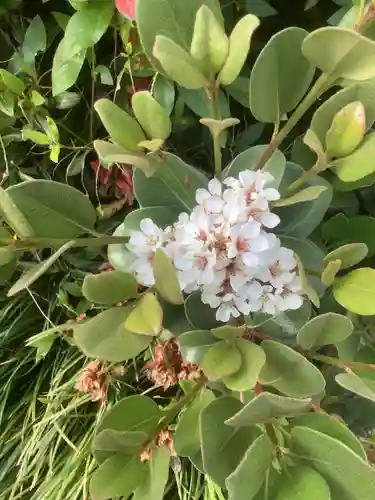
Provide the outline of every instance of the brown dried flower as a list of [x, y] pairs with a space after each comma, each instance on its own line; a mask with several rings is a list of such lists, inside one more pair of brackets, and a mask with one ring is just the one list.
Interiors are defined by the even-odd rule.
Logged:
[[104, 365], [99, 361], [95, 361], [88, 364], [83, 372], [79, 377], [76, 386], [76, 388], [80, 393], [91, 394], [93, 402], [101, 401], [102, 405], [107, 405], [108, 379], [108, 373]]
[[[169, 450], [171, 457], [177, 456], [174, 447], [173, 439], [173, 435], [170, 431], [166, 429], [161, 431], [155, 440], [155, 446], [160, 448], [165, 447]], [[148, 462], [152, 457], [152, 448], [151, 446], [142, 450], [140, 457], [140, 462]]]
[[154, 354], [154, 358], [145, 365], [145, 369], [149, 379], [157, 386], [161, 386], [166, 390], [170, 387], [176, 384], [181, 380], [193, 380], [198, 378], [201, 374], [200, 368], [197, 365], [186, 362], [182, 359], [178, 341], [174, 338], [156, 346]]

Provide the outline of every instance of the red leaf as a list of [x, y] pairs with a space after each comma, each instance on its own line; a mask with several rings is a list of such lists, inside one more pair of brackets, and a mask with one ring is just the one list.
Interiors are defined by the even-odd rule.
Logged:
[[136, 0], [116, 0], [116, 8], [126, 17], [132, 20], [134, 20], [136, 16], [135, 10], [136, 4]]

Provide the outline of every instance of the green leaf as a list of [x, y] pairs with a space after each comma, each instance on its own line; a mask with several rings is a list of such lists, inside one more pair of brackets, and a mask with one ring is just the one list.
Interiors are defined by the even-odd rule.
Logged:
[[133, 94], [132, 103], [133, 111], [139, 123], [150, 139], [157, 139], [166, 140], [169, 136], [171, 132], [171, 122], [168, 113], [150, 93], [146, 91], [139, 91]]
[[237, 339], [243, 336], [246, 330], [245, 327], [238, 327], [227, 325], [225, 325], [211, 330], [213, 335], [217, 338], [230, 341]]
[[160, 335], [162, 329], [163, 313], [162, 307], [153, 293], [148, 293], [143, 295], [125, 321], [125, 328], [131, 332], [145, 335], [156, 336]]
[[314, 200], [320, 196], [323, 192], [327, 190], [327, 186], [312, 186], [307, 188], [306, 188], [291, 196], [286, 198], [283, 198], [273, 203], [273, 207], [281, 207]]
[[341, 373], [337, 375], [336, 374], [335, 379], [338, 384], [345, 389], [364, 398], [369, 400], [375, 403], [375, 384], [372, 380], [361, 378], [353, 373]]
[[320, 302], [319, 297], [316, 291], [309, 281], [305, 270], [302, 262], [299, 257], [295, 253], [295, 258], [297, 262], [298, 273], [301, 283], [302, 288], [311, 302], [317, 307], [320, 307]]
[[97, 79], [98, 75], [100, 79], [100, 83], [104, 85], [113, 86], [113, 78], [110, 70], [107, 66], [103, 65], [99, 65], [95, 67], [94, 71], [94, 75]]
[[202, 410], [200, 418], [200, 427], [201, 445], [204, 471], [221, 487], [225, 488], [225, 480], [236, 468], [240, 462], [248, 448], [260, 433], [259, 427], [251, 427], [237, 428], [226, 425], [225, 422], [241, 409], [243, 406], [239, 400], [229, 396], [224, 396], [214, 400]]
[[240, 369], [242, 360], [242, 354], [239, 347], [232, 345], [225, 341], [220, 341], [211, 346], [204, 355], [201, 363], [201, 367], [206, 377], [211, 381], [216, 381], [221, 379], [236, 372]]
[[277, 484], [277, 494], [274, 500], [314, 500], [318, 498], [321, 500], [331, 500], [331, 495], [329, 486], [325, 479], [317, 472], [314, 469], [300, 466], [299, 466], [284, 470], [282, 476]]
[[[142, 151], [137, 152], [135, 151], [129, 151], [118, 145], [106, 141], [98, 140], [94, 140], [94, 147], [100, 159], [106, 164], [121, 163], [129, 164], [139, 168], [145, 173], [146, 177], [152, 176], [158, 167], [158, 163], [157, 159], [147, 155]], [[141, 141], [137, 147], [146, 147], [145, 143], [151, 142], [149, 141]]]
[[115, 270], [93, 275], [86, 275], [82, 286], [82, 292], [85, 298], [90, 301], [96, 303], [110, 305], [137, 296], [137, 280], [130, 274], [126, 274]]
[[101, 99], [95, 103], [94, 107], [114, 143], [130, 151], [139, 151], [138, 143], [146, 139], [146, 138], [141, 128], [135, 119], [108, 99]]
[[356, 314], [365, 316], [375, 314], [375, 303], [373, 299], [375, 292], [375, 270], [370, 268], [362, 268], [350, 272], [345, 276], [341, 278], [337, 278], [334, 283], [333, 289], [333, 293], [336, 300], [341, 306]]
[[274, 386], [277, 390], [291, 397], [309, 397], [320, 393], [324, 390], [325, 384], [325, 379], [319, 370], [303, 356], [287, 346], [271, 340], [264, 340], [261, 345], [266, 354], [266, 362], [260, 374], [261, 383]]
[[215, 397], [211, 390], [204, 389], [199, 394], [181, 415], [177, 424], [174, 435], [174, 445], [177, 455], [187, 457], [192, 456], [198, 452], [200, 448], [199, 421], [201, 411], [210, 403], [215, 399]]
[[0, 69], [0, 82], [2, 82], [12, 93], [17, 95], [18, 96], [22, 96], [23, 93], [25, 89], [25, 85], [21, 79], [9, 72], [4, 69]]
[[101, 463], [111, 456], [118, 453], [133, 454], [139, 453], [141, 449], [141, 445], [147, 441], [147, 433], [140, 431], [120, 431], [106, 428], [100, 431], [95, 437], [93, 445], [94, 456], [98, 458], [98, 463]]
[[341, 261], [341, 267], [342, 269], [351, 267], [357, 264], [363, 260], [367, 256], [368, 252], [368, 248], [366, 244], [362, 243], [352, 243], [340, 247], [334, 250], [327, 254], [324, 258], [324, 262], [327, 263], [334, 261], [338, 259]]
[[82, 67], [86, 54], [87, 49], [95, 45], [101, 38], [107, 30], [112, 18], [114, 6], [112, 0], [105, 0], [98, 3], [88, 3], [71, 17], [66, 27], [64, 37], [61, 41], [55, 53], [52, 68], [52, 87], [53, 95], [55, 96], [66, 90], [74, 84]]
[[210, 331], [206, 330], [195, 330], [182, 333], [179, 337], [179, 341], [181, 353], [183, 360], [193, 364], [200, 364], [202, 359], [204, 355], [207, 351], [217, 340]]
[[44, 26], [43, 22], [40, 16], [36, 15], [32, 20], [29, 25], [26, 31], [23, 42], [22, 47], [23, 58], [27, 62], [33, 63], [37, 54], [46, 50], [47, 43], [47, 39], [46, 30]]
[[184, 303], [186, 316], [190, 324], [196, 329], [209, 330], [216, 327], [220, 326], [221, 323], [216, 320], [215, 311], [208, 305], [203, 303], [201, 299], [201, 293], [198, 291], [192, 293], [186, 298]]
[[351, 154], [337, 160], [333, 164], [333, 170], [340, 180], [344, 182], [354, 182], [363, 178], [375, 172], [375, 167], [373, 164], [372, 159], [375, 153], [375, 132], [367, 135], [360, 146]]
[[250, 49], [251, 39], [254, 32], [256, 30], [260, 23], [258, 18], [252, 14], [248, 14], [240, 19], [234, 28], [229, 38], [229, 51], [228, 56], [218, 77], [218, 81], [223, 85], [229, 85], [233, 83], [240, 73], [248, 55]]
[[126, 498], [130, 496], [133, 491], [144, 481], [147, 476], [147, 464], [141, 462], [138, 457], [118, 453], [109, 458], [94, 471], [91, 477], [89, 490], [92, 500], [108, 500], [114, 497], [122, 496]]
[[198, 68], [197, 64], [188, 52], [172, 40], [162, 35], [157, 35], [156, 38], [153, 53], [154, 57], [158, 60], [167, 76], [169, 77], [183, 87], [190, 89], [199, 89], [204, 87], [208, 84], [205, 77]]
[[[224, 178], [229, 176], [237, 178], [239, 173], [244, 170], [257, 170], [257, 165], [260, 159], [265, 152], [268, 146], [264, 145], [259, 145], [250, 148], [238, 155], [229, 166], [224, 169], [223, 174]], [[263, 170], [268, 172], [273, 175], [275, 181], [266, 186], [269, 187], [278, 188], [283, 177], [286, 163], [284, 155], [278, 150], [275, 151], [265, 165]]]
[[[126, 272], [133, 272], [132, 265], [135, 259], [135, 255], [127, 249], [126, 244], [110, 244], [107, 249], [108, 255], [108, 260], [112, 267], [118, 271]], [[116, 229], [113, 234], [113, 236], [118, 237], [123, 237], [128, 235], [124, 227], [124, 223], [121, 223]]]
[[16, 101], [16, 98], [14, 94], [12, 94], [9, 90], [5, 90], [1, 92], [0, 93], [0, 111], [9, 117], [14, 117], [14, 109]]
[[195, 196], [197, 188], [207, 188], [208, 179], [203, 173], [187, 164], [177, 157], [169, 153], [163, 153], [163, 160], [154, 176], [146, 178], [145, 174], [138, 169], [135, 171], [133, 179], [135, 195], [141, 207], [149, 207], [156, 206], [161, 204], [165, 207], [171, 207], [176, 211], [176, 215], [184, 211], [190, 212], [196, 206]]
[[17, 236], [24, 238], [34, 236], [34, 232], [27, 219], [25, 215], [21, 212], [16, 204], [13, 200], [9, 193], [0, 186], [0, 213], [2, 218], [14, 232], [15, 232]]
[[96, 213], [88, 197], [79, 191], [68, 185], [48, 180], [43, 180], [26, 181], [9, 187], [6, 191], [12, 202], [22, 214], [26, 222], [33, 232], [33, 236], [40, 238], [73, 238], [93, 229], [96, 218]]
[[324, 285], [328, 287], [332, 285], [337, 274], [341, 267], [341, 260], [337, 259], [338, 260], [329, 261], [323, 271], [321, 276], [321, 280]]
[[241, 357], [241, 364], [239, 369], [237, 372], [223, 378], [224, 383], [231, 391], [245, 391], [251, 389], [257, 383], [260, 372], [266, 360], [265, 354], [261, 347], [244, 339], [236, 339], [235, 344], [236, 348], [240, 351]]
[[[281, 217], [281, 222], [276, 231], [281, 234], [298, 238], [307, 238], [322, 221], [331, 203], [333, 191], [329, 182], [319, 176], [316, 176], [306, 184], [312, 186], [323, 186], [327, 188], [317, 199], [300, 205], [292, 205], [288, 207], [281, 207], [275, 211]], [[282, 196], [285, 196], [287, 187], [305, 172], [300, 166], [290, 162], [287, 162], [284, 176], [280, 185], [279, 190]]]
[[323, 224], [322, 229], [323, 238], [334, 245], [346, 243], [358, 243], [360, 242], [366, 245], [368, 249], [368, 257], [375, 255], [375, 239], [373, 236], [375, 229], [375, 218], [367, 216], [366, 215], [347, 218], [342, 214], [338, 214]]
[[146, 480], [134, 492], [133, 500], [163, 500], [164, 496], [164, 492], [168, 479], [169, 474], [170, 454], [169, 450], [166, 448], [155, 447], [152, 451], [151, 459], [147, 462], [148, 470], [148, 475]]
[[178, 305], [183, 303], [183, 299], [176, 271], [169, 257], [163, 250], [159, 249], [154, 253], [153, 264], [153, 271], [155, 279], [155, 288], [166, 301], [172, 304]]
[[240, 123], [239, 119], [233, 118], [227, 118], [223, 120], [217, 120], [209, 118], [200, 118], [200, 123], [206, 126], [210, 130], [212, 137], [219, 137], [223, 131]]
[[167, 112], [168, 116], [172, 113], [174, 107], [175, 99], [175, 87], [173, 83], [161, 74], [156, 74], [153, 81], [152, 92], [154, 97], [164, 109]]
[[162, 415], [156, 403], [150, 398], [143, 395], [134, 395], [122, 399], [115, 404], [106, 411], [96, 430], [97, 436], [103, 429], [110, 429], [122, 432], [144, 432], [149, 438]]
[[257, 494], [265, 480], [267, 469], [271, 466], [273, 459], [273, 447], [267, 435], [261, 435], [254, 441], [245, 454], [235, 471], [228, 476], [226, 480], [226, 484], [228, 491], [230, 500], [245, 499], [251, 500]]
[[[305, 58], [301, 51], [301, 47], [308, 34], [305, 30], [291, 26], [281, 31], [271, 38], [258, 57], [253, 67], [250, 79], [250, 109], [257, 120], [262, 122], [278, 124], [284, 114], [294, 109], [306, 92], [312, 80], [315, 69]], [[289, 75], [293, 75], [292, 80]]]
[[323, 268], [324, 251], [317, 245], [312, 241], [308, 239], [300, 239], [288, 236], [280, 235], [280, 238], [282, 245], [292, 250], [297, 254], [305, 268], [317, 272], [321, 272]]
[[219, 2], [216, 0], [192, 0], [187, 3], [183, 3], [179, 0], [138, 0], [136, 3], [136, 11], [137, 25], [143, 47], [148, 58], [159, 72], [163, 72], [163, 69], [159, 62], [153, 55], [153, 49], [156, 36], [162, 33], [165, 36], [169, 38], [186, 50], [190, 48], [193, 32], [194, 24], [197, 12], [202, 5], [206, 5], [215, 15], [218, 21], [223, 24], [222, 16]]
[[348, 78], [354, 80], [367, 80], [375, 75], [375, 42], [361, 35], [352, 29], [347, 29], [336, 27], [325, 27], [316, 30], [309, 34], [305, 39], [302, 45], [302, 53], [313, 65], [318, 67], [323, 72], [336, 78]]
[[50, 137], [46, 134], [39, 131], [33, 130], [27, 126], [25, 126], [22, 130], [22, 136], [24, 140], [30, 140], [36, 144], [41, 145], [50, 145], [52, 141]]
[[308, 350], [315, 346], [319, 346], [333, 344], [344, 340], [351, 335], [354, 329], [353, 323], [345, 316], [335, 313], [327, 313], [315, 317], [305, 324], [299, 332], [297, 338], [297, 342], [303, 349]]
[[86, 160], [87, 154], [88, 156], [89, 151], [86, 151], [81, 154], [76, 154], [73, 159], [69, 164], [67, 167], [66, 171], [66, 175], [68, 176], [72, 176], [77, 175], [82, 173], [85, 167]]
[[249, 426], [264, 423], [271, 421], [275, 418], [284, 417], [290, 417], [310, 411], [311, 399], [307, 398], [301, 399], [294, 399], [266, 392], [263, 392], [256, 396], [236, 414], [225, 422], [226, 424], [231, 426], [238, 427]]
[[[249, 78], [241, 76], [238, 76], [235, 81], [226, 87], [226, 92], [234, 99], [241, 104], [244, 108], [249, 108]], [[245, 147], [242, 149], [236, 147], [237, 152], [241, 152], [256, 141], [250, 141], [245, 143], [245, 139], [248, 135], [251, 140], [252, 138], [252, 133], [255, 127], [255, 132], [258, 132], [265, 125], [259, 122], [256, 122], [248, 127], [248, 129], [243, 131], [239, 140], [238, 136], [235, 140], [241, 144], [243, 140]], [[258, 137], [259, 139], [260, 132]]]
[[351, 449], [364, 460], [367, 460], [367, 455], [359, 439], [349, 429], [349, 428], [336, 418], [326, 413], [313, 413], [311, 412], [304, 415], [301, 415], [294, 419], [292, 423], [293, 427], [297, 426], [300, 427], [306, 427], [327, 435], [341, 442]]
[[[198, 116], [205, 118], [211, 116], [210, 102], [208, 98], [207, 94], [204, 89], [192, 90], [181, 88], [179, 91], [179, 96], [188, 107]], [[230, 110], [228, 102], [228, 99], [225, 94], [221, 89], [218, 89], [217, 98], [220, 118], [224, 119], [230, 117]]]
[[116, 307], [111, 308], [84, 322], [78, 323], [73, 326], [74, 335], [74, 339], [77, 345], [82, 351], [87, 356], [113, 362], [118, 362], [127, 360], [136, 356], [147, 348], [153, 339], [149, 336], [133, 334], [125, 329], [124, 323], [131, 310], [131, 307]]
[[375, 88], [372, 82], [360, 82], [345, 88], [334, 94], [319, 107], [313, 116], [310, 128], [314, 131], [321, 143], [325, 146], [326, 134], [330, 128], [335, 115], [344, 107], [354, 101], [359, 101], [363, 104], [365, 109], [366, 125], [367, 130], [371, 127], [375, 120]]
[[202, 5], [197, 12], [195, 20], [192, 40], [190, 49], [190, 53], [193, 58], [202, 72], [210, 78], [220, 71], [224, 64], [227, 58], [229, 50], [229, 43], [221, 21], [218, 21], [215, 15], [206, 5]]
[[57, 261], [59, 257], [73, 246], [75, 242], [69, 241], [63, 245], [47, 259], [33, 266], [20, 277], [7, 292], [7, 296], [11, 297], [33, 284], [36, 280], [40, 277]]
[[344, 444], [331, 437], [309, 428], [301, 427], [294, 427], [291, 433], [292, 441], [292, 452], [300, 459], [312, 465], [316, 471], [320, 473], [328, 482], [333, 487], [337, 487], [342, 494], [344, 493], [357, 500], [371, 500], [375, 486], [375, 473], [374, 469], [354, 452]]
[[268, 17], [277, 14], [277, 10], [270, 5], [266, 0], [245, 0], [245, 6], [247, 11], [252, 13], [260, 17]]

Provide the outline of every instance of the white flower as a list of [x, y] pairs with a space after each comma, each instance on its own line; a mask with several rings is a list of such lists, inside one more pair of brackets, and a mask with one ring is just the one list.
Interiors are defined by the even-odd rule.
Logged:
[[151, 219], [147, 218], [141, 221], [140, 226], [140, 231], [134, 231], [131, 236], [129, 240], [128, 246], [129, 250], [137, 255], [142, 254], [149, 254], [155, 252], [159, 248], [161, 248], [165, 240], [165, 234]]
[[154, 254], [159, 247], [169, 256], [176, 270], [181, 290], [188, 294], [199, 289], [202, 302], [216, 310], [216, 319], [226, 322], [233, 318], [259, 311], [276, 316], [287, 309], [296, 309], [303, 304], [301, 282], [296, 271], [296, 261], [292, 251], [283, 247], [275, 234], [265, 231], [276, 226], [280, 221], [279, 217], [270, 211], [269, 202], [280, 198], [277, 189], [266, 187], [275, 179], [267, 172], [246, 170], [240, 173], [238, 179], [228, 178], [222, 183], [216, 179], [209, 181], [207, 189], [198, 189], [196, 193], [197, 204], [190, 214], [181, 212], [176, 223], [163, 231], [149, 219], [141, 220], [140, 229], [131, 234], [128, 247], [135, 257], [133, 269], [139, 283], [151, 287], [154, 283], [152, 264]]
[[200, 188], [196, 190], [196, 200], [198, 204], [202, 205], [207, 213], [218, 214], [221, 212], [224, 205], [224, 202], [222, 198], [222, 186], [221, 182], [217, 179], [212, 179], [208, 184], [208, 190]]

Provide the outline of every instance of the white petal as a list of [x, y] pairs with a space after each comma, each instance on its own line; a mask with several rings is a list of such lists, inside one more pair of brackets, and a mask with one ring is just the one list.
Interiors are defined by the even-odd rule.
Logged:
[[244, 187], [251, 187], [254, 183], [256, 179], [256, 173], [252, 171], [246, 170], [239, 173], [239, 179], [241, 183]]
[[272, 188], [267, 188], [262, 190], [261, 196], [263, 196], [269, 201], [275, 201], [280, 199], [280, 194], [276, 189]]
[[301, 307], [303, 303], [303, 299], [300, 295], [294, 294], [288, 294], [284, 297], [285, 301], [285, 304], [287, 309], [295, 310], [300, 308]]
[[217, 320], [222, 322], [225, 323], [229, 321], [231, 314], [231, 308], [226, 305], [222, 304], [218, 309], [216, 313], [216, 318]]
[[280, 218], [275, 214], [270, 212], [266, 212], [261, 215], [261, 221], [264, 226], [268, 228], [273, 228], [277, 226], [280, 222]]
[[258, 264], [259, 263], [259, 259], [258, 256], [251, 252], [247, 252], [242, 254], [242, 260], [246, 266], [255, 268]]
[[206, 189], [198, 188], [196, 192], [196, 199], [197, 203], [202, 204], [211, 196], [210, 194]]
[[141, 220], [140, 225], [140, 229], [147, 235], [152, 236], [156, 234], [156, 230], [160, 229], [153, 223], [153, 222], [150, 218], [146, 218], [146, 219]]
[[219, 197], [213, 196], [208, 198], [205, 202], [205, 206], [209, 212], [214, 213], [219, 213], [222, 211], [224, 204], [223, 200]]
[[269, 241], [267, 237], [265, 235], [261, 234], [253, 240], [251, 242], [250, 247], [253, 252], [257, 253], [262, 252], [268, 249], [269, 247]]
[[222, 189], [222, 185], [220, 181], [218, 179], [214, 178], [215, 179], [210, 180], [208, 184], [208, 187], [211, 194], [217, 196], [221, 197]]

